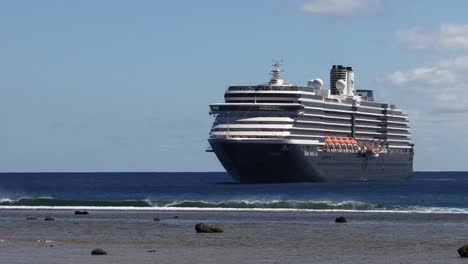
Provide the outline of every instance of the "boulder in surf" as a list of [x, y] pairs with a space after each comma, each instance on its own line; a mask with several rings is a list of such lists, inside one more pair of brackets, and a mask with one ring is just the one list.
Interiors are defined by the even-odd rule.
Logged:
[[336, 218], [335, 219], [335, 223], [343, 223], [347, 222], [347, 219], [345, 217], [341, 216]]
[[104, 250], [100, 248], [97, 248], [91, 251], [91, 255], [107, 255], [107, 252]]
[[221, 228], [216, 225], [212, 224], [199, 223], [195, 225], [195, 229], [197, 233], [222, 233], [223, 231]]
[[460, 256], [460, 257], [464, 258], [468, 258], [468, 244], [463, 246], [458, 249], [458, 253]]
[[79, 210], [75, 211], [75, 215], [88, 215], [90, 214], [86, 211], [77, 211]]

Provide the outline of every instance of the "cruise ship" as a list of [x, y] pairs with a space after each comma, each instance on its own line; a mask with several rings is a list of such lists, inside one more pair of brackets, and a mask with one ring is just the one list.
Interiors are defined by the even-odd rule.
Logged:
[[406, 179], [413, 174], [414, 145], [412, 144], [408, 116], [395, 105], [375, 101], [373, 90], [363, 90], [355, 89], [353, 68], [340, 65], [333, 65], [330, 71], [330, 89], [324, 89], [322, 79], [311, 80], [304, 86], [290, 84], [281, 78], [282, 71], [279, 63], [275, 62], [271, 73], [272, 77], [267, 83], [253, 86], [229, 86], [224, 95], [225, 103], [210, 104], [210, 114], [215, 118], [208, 139], [210, 146], [207, 151], [214, 152], [225, 169], [235, 181], [243, 183], [319, 182], [394, 180]]

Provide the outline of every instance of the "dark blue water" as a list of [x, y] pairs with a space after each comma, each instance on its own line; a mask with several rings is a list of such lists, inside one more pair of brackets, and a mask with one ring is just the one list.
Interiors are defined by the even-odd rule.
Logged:
[[394, 210], [438, 212], [468, 212], [468, 172], [417, 172], [409, 180], [393, 182], [306, 183], [286, 184], [262, 184], [250, 185], [233, 183], [227, 173], [6, 173], [0, 174], [0, 206], [84, 206], [129, 207], [171, 207], [230, 208], [293, 209], [342, 210]]

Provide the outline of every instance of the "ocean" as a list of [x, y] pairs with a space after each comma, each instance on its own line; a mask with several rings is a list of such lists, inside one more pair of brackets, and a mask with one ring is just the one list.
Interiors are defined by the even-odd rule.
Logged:
[[[309, 183], [283, 184], [234, 184], [226, 173], [3, 173], [0, 177], [0, 263], [18, 264], [29, 263], [39, 264], [88, 263], [108, 264], [197, 263], [235, 264], [240, 263], [350, 263], [425, 263], [467, 263], [457, 254], [457, 249], [468, 242], [468, 172], [418, 172], [406, 181], [386, 182]], [[216, 234], [198, 234], [193, 227], [198, 223], [209, 223], [219, 225], [225, 232]], [[101, 248], [109, 253], [105, 256], [93, 256], [89, 253], [96, 248]], [[347, 223], [334, 223], [337, 216], [346, 216]], [[75, 210], [85, 210], [90, 214], [76, 215]]]
[[235, 184], [225, 172], [147, 173], [136, 172], [114, 173], [90, 173], [0, 173], [0, 208], [68, 208], [73, 207], [128, 210], [194, 210], [254, 210], [289, 211], [300, 210], [333, 211], [414, 212], [437, 213], [468, 213], [468, 172], [416, 172], [409, 180], [387, 182], [302, 183], [280, 184]]

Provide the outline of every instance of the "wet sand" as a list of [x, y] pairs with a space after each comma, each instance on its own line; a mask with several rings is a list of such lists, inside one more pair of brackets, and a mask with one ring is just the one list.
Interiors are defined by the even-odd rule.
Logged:
[[[359, 213], [301, 212], [227, 212], [161, 211], [88, 211], [90, 215], [75, 216], [72, 210], [0, 210], [0, 263], [213, 263], [396, 263], [468, 263], [457, 255], [457, 247], [468, 243], [468, 215], [459, 214]], [[194, 229], [195, 224], [200, 222], [213, 223], [223, 227], [224, 234], [197, 234]], [[90, 252], [95, 248], [103, 248], [109, 253], [105, 256], [91, 256]], [[334, 223], [334, 218], [343, 214], [350, 222], [340, 224]], [[43, 221], [45, 216], [55, 217], [55, 221]], [[27, 217], [37, 217], [37, 220], [26, 220]], [[161, 221], [152, 221], [157, 216]]]

